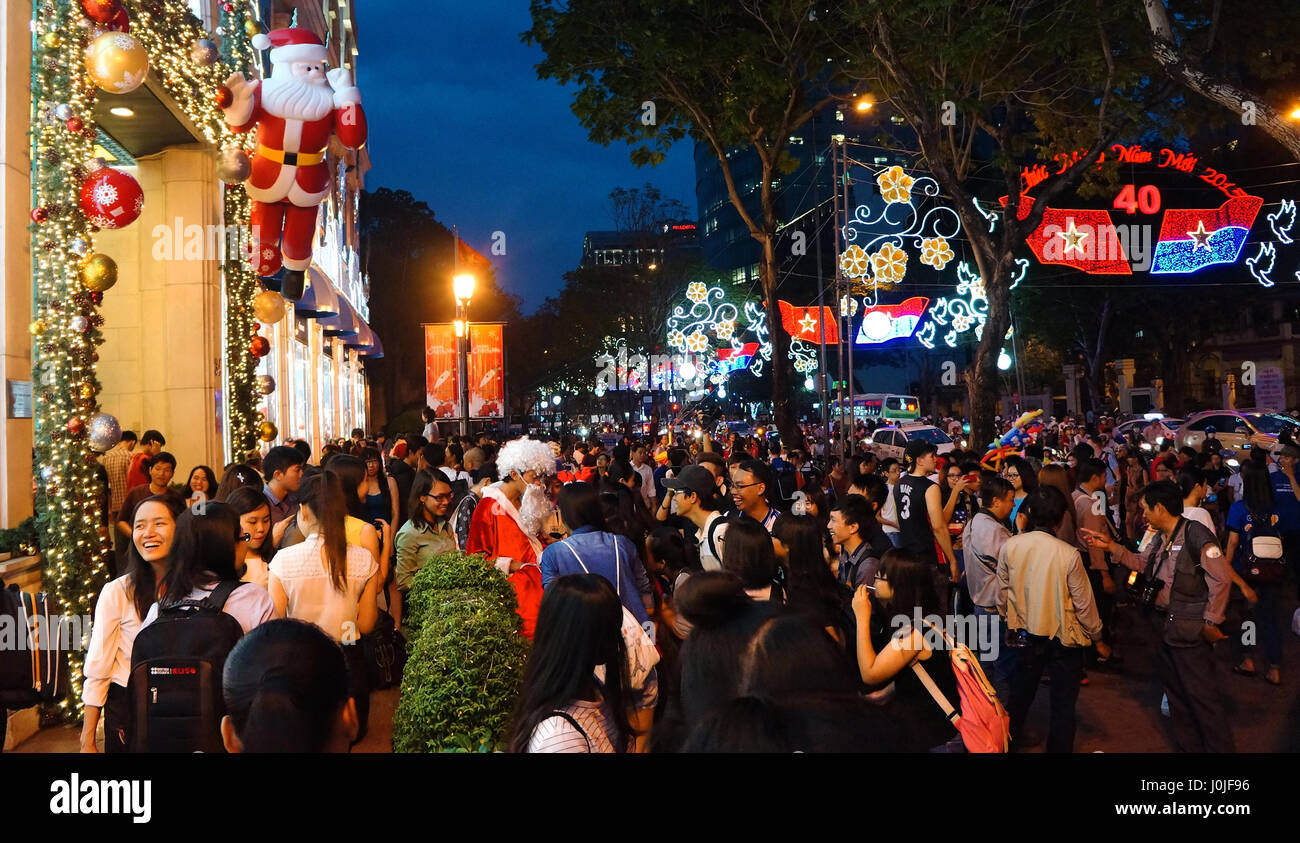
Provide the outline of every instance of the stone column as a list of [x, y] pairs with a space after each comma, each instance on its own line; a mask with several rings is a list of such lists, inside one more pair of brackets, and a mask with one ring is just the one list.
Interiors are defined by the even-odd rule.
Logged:
[[1111, 363], [1116, 371], [1118, 383], [1120, 411], [1126, 413], [1132, 413], [1132, 400], [1130, 392], [1133, 388], [1134, 384], [1133, 380], [1136, 368], [1134, 358], [1122, 358]]
[[3, 60], [3, 83], [0, 87], [0, 114], [4, 121], [0, 133], [0, 196], [3, 202], [3, 232], [0, 236], [0, 271], [3, 275], [3, 295], [0, 300], [4, 328], [3, 345], [0, 349], [0, 389], [5, 390], [3, 422], [0, 428], [0, 526], [11, 527], [32, 514], [32, 456], [34, 419], [8, 419], [8, 381], [32, 382], [31, 359], [32, 284], [30, 242], [27, 227], [31, 205], [29, 120], [30, 116], [30, 0], [10, 0], [0, 6], [0, 56]]
[[1083, 376], [1083, 367], [1076, 364], [1067, 364], [1062, 367], [1065, 380], [1065, 391], [1067, 406], [1067, 413], [1076, 417], [1080, 412], [1081, 403], [1080, 398], [1080, 382]]

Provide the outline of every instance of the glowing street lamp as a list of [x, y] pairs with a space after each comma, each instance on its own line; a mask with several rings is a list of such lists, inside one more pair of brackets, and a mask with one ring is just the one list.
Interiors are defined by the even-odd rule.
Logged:
[[461, 419], [460, 432], [462, 436], [467, 436], [469, 432], [468, 340], [468, 307], [475, 288], [475, 277], [471, 274], [463, 273], [453, 276], [453, 293], [456, 303], [455, 333], [457, 337], [459, 377], [461, 406]]
[[864, 94], [857, 98], [854, 106], [856, 111], [861, 112], [869, 111], [874, 105], [874, 98], [869, 94]]

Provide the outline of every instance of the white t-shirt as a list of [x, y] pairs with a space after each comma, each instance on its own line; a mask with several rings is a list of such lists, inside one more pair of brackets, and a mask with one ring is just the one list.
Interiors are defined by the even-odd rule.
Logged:
[[708, 534], [715, 521], [724, 518], [723, 514], [717, 511], [710, 513], [703, 526], [697, 532], [701, 565], [704, 571], [722, 570], [721, 556], [724, 551], [724, 544], [727, 527], [725, 523], [718, 526], [714, 532], [714, 544], [716, 545], [717, 555], [713, 553], [708, 541]]
[[655, 491], [653, 473], [653, 468], [647, 463], [640, 466], [633, 466], [634, 470], [640, 475], [642, 481], [640, 491], [648, 509], [653, 507]]
[[318, 533], [312, 533], [303, 543], [278, 551], [269, 567], [269, 573], [277, 578], [287, 597], [286, 617], [307, 621], [315, 624], [337, 641], [347, 639], [355, 641], [360, 599], [370, 578], [378, 572], [378, 566], [369, 551], [355, 544], [347, 544], [346, 587], [342, 593], [338, 591], [331, 580], [322, 555], [323, 540]]
[[464, 471], [459, 471], [447, 466], [443, 466], [439, 468], [451, 483], [457, 480], [464, 480], [468, 485], [472, 485], [473, 481], [469, 474]]
[[[898, 524], [897, 505], [894, 496], [894, 489], [896, 484], [887, 484], [887, 494], [885, 503], [880, 512], [881, 518]], [[898, 527], [882, 523], [883, 530], [887, 533], [899, 533], [900, 531]]]
[[1189, 507], [1185, 506], [1183, 510], [1183, 516], [1189, 520], [1197, 522], [1206, 527], [1212, 534], [1217, 536], [1217, 530], [1210, 515], [1207, 510], [1199, 506]]
[[[248, 583], [237, 588], [231, 593], [222, 610], [236, 619], [240, 624], [245, 634], [262, 623], [276, 618], [275, 605], [266, 589], [251, 583]], [[216, 586], [216, 582], [196, 588], [188, 595], [188, 599], [200, 600], [210, 595]], [[150, 609], [140, 628], [146, 627], [157, 619], [159, 605], [155, 603]]]

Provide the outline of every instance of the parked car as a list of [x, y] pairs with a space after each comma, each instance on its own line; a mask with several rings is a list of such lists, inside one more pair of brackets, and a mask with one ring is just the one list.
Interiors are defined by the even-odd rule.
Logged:
[[1233, 456], [1244, 456], [1254, 445], [1270, 450], [1277, 445], [1279, 433], [1288, 428], [1292, 431], [1293, 437], [1300, 437], [1300, 422], [1282, 414], [1252, 410], [1211, 410], [1192, 414], [1178, 427], [1175, 441], [1177, 448], [1190, 447], [1198, 450], [1206, 437], [1206, 428], [1214, 427], [1216, 437]]
[[881, 459], [892, 457], [903, 461], [906, 444], [913, 439], [922, 439], [936, 445], [939, 454], [944, 454], [955, 449], [955, 443], [945, 432], [934, 426], [919, 424], [906, 424], [899, 426], [885, 426], [875, 429], [866, 447]]

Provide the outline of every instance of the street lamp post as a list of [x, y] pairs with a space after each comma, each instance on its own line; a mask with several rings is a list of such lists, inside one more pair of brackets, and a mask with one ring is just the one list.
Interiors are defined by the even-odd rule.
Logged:
[[469, 332], [468, 307], [474, 291], [475, 279], [472, 274], [459, 274], [453, 277], [453, 291], [456, 302], [456, 318], [455, 323], [458, 351], [458, 377], [461, 406], [461, 415], [460, 434], [468, 437], [469, 431], [468, 338]]

